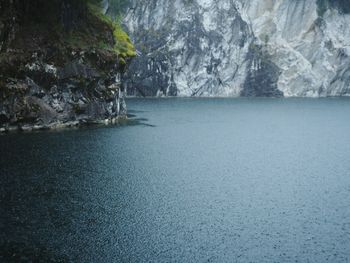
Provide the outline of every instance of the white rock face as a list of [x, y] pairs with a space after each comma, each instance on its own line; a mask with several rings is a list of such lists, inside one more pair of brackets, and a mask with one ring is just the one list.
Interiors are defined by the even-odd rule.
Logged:
[[350, 95], [350, 14], [344, 14], [336, 8], [330, 8], [319, 18], [316, 0], [201, 0], [131, 0], [131, 5], [124, 20], [125, 24], [141, 55], [130, 67], [127, 82], [131, 88], [128, 92], [146, 95], [154, 95], [158, 94], [185, 96], [305, 96], [311, 97], [326, 96], [341, 96]]
[[278, 81], [278, 89], [282, 91], [285, 96], [311, 96], [313, 97], [331, 95], [342, 95], [349, 94], [349, 78], [345, 76], [350, 70], [349, 50], [350, 38], [350, 27], [345, 26], [350, 23], [350, 15], [340, 15], [338, 10], [334, 9], [327, 10], [322, 19], [318, 17], [316, 1], [308, 0], [301, 1], [279, 0], [271, 0], [269, 1], [251, 1], [244, 6], [245, 19], [247, 19], [252, 27], [254, 34], [260, 43], [264, 42], [266, 35], [268, 35], [267, 51], [271, 56], [272, 61], [281, 69], [281, 74]]

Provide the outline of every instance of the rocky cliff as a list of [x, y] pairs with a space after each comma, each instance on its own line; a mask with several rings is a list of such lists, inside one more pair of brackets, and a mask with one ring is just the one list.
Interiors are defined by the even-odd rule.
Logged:
[[350, 4], [349, 0], [185, 0], [132, 0], [124, 21], [140, 53], [140, 57], [130, 67], [127, 79], [129, 94], [146, 96], [163, 95], [196, 96], [303, 96], [311, 97], [328, 96], [350, 96]]
[[126, 111], [123, 88], [120, 80], [130, 59], [135, 55], [135, 51], [127, 35], [121, 28], [105, 15], [96, 1], [80, 0], [25, 1], [19, 0], [0, 0], [0, 131], [43, 129], [65, 126], [78, 125], [87, 123], [114, 122], [117, 118], [126, 116]]

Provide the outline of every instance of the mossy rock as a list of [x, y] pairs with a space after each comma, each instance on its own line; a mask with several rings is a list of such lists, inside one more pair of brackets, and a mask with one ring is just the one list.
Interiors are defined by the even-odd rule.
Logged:
[[[118, 55], [124, 59], [128, 57], [131, 58], [136, 56], [136, 50], [133, 44], [128, 35], [122, 28], [120, 24], [120, 19], [116, 19], [114, 20], [108, 16], [103, 14], [100, 7], [96, 4], [91, 2], [88, 5], [90, 13], [96, 17], [105, 24], [109, 26], [113, 33], [114, 43], [112, 46], [105, 42], [99, 42], [99, 47], [112, 50]], [[123, 64], [123, 61], [120, 62]]]

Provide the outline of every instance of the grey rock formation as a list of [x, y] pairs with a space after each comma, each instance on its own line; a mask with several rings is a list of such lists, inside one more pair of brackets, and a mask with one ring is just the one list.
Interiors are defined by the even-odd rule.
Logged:
[[[130, 58], [125, 56], [122, 60], [120, 55], [109, 47], [114, 47], [115, 43], [112, 27], [97, 16], [92, 13], [87, 13], [86, 2], [62, 0], [51, 2], [42, 0], [33, 2], [15, 0], [13, 1], [0, 1], [0, 132], [20, 130], [45, 129], [91, 123], [112, 123], [121, 117], [126, 117], [126, 111], [123, 88], [121, 82], [121, 76]], [[43, 11], [47, 12], [39, 16]]]
[[326, 0], [248, 0], [131, 0], [124, 22], [141, 56], [131, 64], [125, 81], [130, 95], [154, 96], [159, 95], [196, 96], [303, 96], [309, 97], [330, 96], [350, 96], [350, 13], [350, 2], [341, 0], [332, 1]]
[[[95, 70], [80, 62], [69, 63], [64, 68], [58, 68], [38, 61], [26, 66], [25, 79], [9, 79], [0, 90], [0, 131], [47, 129], [79, 125], [91, 123], [113, 123], [120, 117], [126, 116], [126, 108], [124, 100], [124, 95], [121, 88], [120, 72], [110, 78], [103, 77]], [[44, 76], [51, 81], [36, 79], [36, 76]], [[50, 84], [44, 89], [45, 83]]]

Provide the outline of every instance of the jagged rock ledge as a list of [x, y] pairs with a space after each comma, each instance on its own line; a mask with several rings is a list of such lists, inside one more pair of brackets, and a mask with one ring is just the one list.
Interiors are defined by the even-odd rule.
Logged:
[[[89, 67], [88, 58], [91, 60], [107, 60], [95, 51], [87, 53], [83, 51], [79, 52], [71, 51], [71, 58], [69, 63], [67, 63], [62, 67], [58, 67], [45, 63], [37, 53], [33, 55], [34, 60], [24, 66], [25, 79], [11, 78], [7, 78], [0, 92], [0, 132], [5, 132], [17, 130], [28, 131], [32, 130], [51, 129], [97, 123], [114, 123], [120, 118], [126, 118], [126, 108], [121, 80], [121, 73], [116, 71], [108, 75], [104, 76], [94, 68]], [[37, 83], [41, 83], [40, 87]]]
[[0, 132], [26, 131], [56, 129], [86, 125], [97, 124], [115, 124], [121, 119], [126, 119], [126, 105], [124, 99], [124, 93], [121, 88], [118, 75], [116, 80], [113, 84], [107, 85], [100, 80], [92, 88], [80, 87], [74, 83], [67, 83], [63, 86], [54, 86], [46, 90], [37, 85], [33, 80], [28, 77], [24, 81], [14, 79], [6, 85], [6, 96], [0, 104], [1, 109], [0, 114]]
[[[21, 1], [0, 2], [0, 132], [41, 130], [95, 124], [112, 124], [126, 118], [126, 106], [124, 98], [124, 90], [121, 80], [127, 66], [133, 55], [133, 46], [126, 34], [109, 20], [93, 8], [89, 10], [88, 1], [78, 0], [71, 1], [61, 0], [55, 0], [53, 4], [43, 0], [33, 3]], [[41, 17], [37, 14], [47, 9], [49, 13]]]

